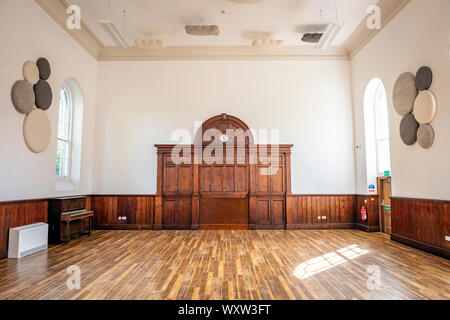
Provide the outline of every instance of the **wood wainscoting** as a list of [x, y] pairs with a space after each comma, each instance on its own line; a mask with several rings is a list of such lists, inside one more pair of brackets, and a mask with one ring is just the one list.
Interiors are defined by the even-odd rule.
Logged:
[[450, 258], [450, 241], [446, 241], [445, 237], [450, 235], [450, 201], [445, 201], [409, 198], [391, 197], [392, 213], [392, 230], [391, 239], [430, 253]]
[[287, 197], [287, 222], [286, 229], [290, 230], [313, 229], [347, 229], [354, 228], [356, 207], [356, 200], [355, 195], [293, 195]]
[[90, 209], [94, 211], [94, 229], [140, 230], [143, 229], [150, 230], [154, 229], [155, 221], [155, 195], [92, 195], [90, 198]]
[[8, 241], [9, 229], [25, 225], [42, 222], [47, 223], [48, 219], [48, 199], [38, 199], [34, 200], [28, 200], [4, 202], [0, 202], [0, 259], [8, 257]]

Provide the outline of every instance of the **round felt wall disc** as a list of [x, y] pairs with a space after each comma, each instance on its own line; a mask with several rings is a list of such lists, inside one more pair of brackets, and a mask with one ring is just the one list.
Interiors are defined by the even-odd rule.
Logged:
[[414, 103], [417, 94], [417, 89], [415, 83], [414, 74], [407, 72], [400, 75], [395, 84], [393, 93], [393, 97], [394, 109], [399, 115], [404, 116], [413, 111]]
[[400, 135], [403, 142], [407, 145], [413, 145], [417, 140], [417, 131], [419, 127], [419, 123], [416, 120], [413, 114], [410, 113], [403, 117], [400, 124]]
[[37, 107], [43, 110], [47, 110], [51, 105], [52, 101], [52, 91], [50, 86], [47, 81], [43, 80], [39, 80], [37, 84], [34, 87], [35, 99], [35, 103]]
[[35, 109], [25, 117], [23, 125], [23, 129], [24, 139], [26, 144], [31, 151], [35, 153], [39, 153], [45, 151], [49, 144], [51, 136], [51, 125], [48, 117], [45, 111], [39, 109]]
[[417, 89], [420, 90], [428, 90], [430, 87], [432, 83], [433, 76], [432, 71], [430, 68], [425, 66], [426, 67], [422, 67], [417, 71], [415, 79], [415, 84]]
[[31, 84], [24, 80], [20, 80], [14, 83], [12, 88], [11, 95], [12, 102], [15, 108], [19, 113], [26, 114], [30, 113], [33, 110], [35, 102], [35, 97], [33, 87]]
[[22, 71], [24, 79], [25, 80], [31, 84], [34, 85], [38, 82], [39, 78], [39, 71], [37, 66], [35, 62], [29, 61], [28, 61], [24, 63]]
[[423, 124], [419, 126], [418, 133], [417, 132], [419, 146], [420, 145], [422, 148], [426, 149], [430, 148], [433, 144], [435, 139], [435, 134], [433, 129], [431, 125], [427, 124]]
[[426, 90], [420, 92], [415, 101], [414, 108], [414, 115], [417, 121], [421, 124], [426, 124], [431, 122], [434, 120], [437, 110], [437, 102], [434, 94], [430, 90]]
[[51, 69], [49, 61], [45, 58], [39, 58], [36, 63], [39, 71], [39, 76], [41, 80], [48, 80], [51, 74]]

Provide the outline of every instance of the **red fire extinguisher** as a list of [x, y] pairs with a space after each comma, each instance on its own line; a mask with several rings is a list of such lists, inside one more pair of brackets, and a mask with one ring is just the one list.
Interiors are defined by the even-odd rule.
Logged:
[[364, 206], [363, 206], [361, 210], [361, 220], [363, 221], [367, 221], [367, 211]]

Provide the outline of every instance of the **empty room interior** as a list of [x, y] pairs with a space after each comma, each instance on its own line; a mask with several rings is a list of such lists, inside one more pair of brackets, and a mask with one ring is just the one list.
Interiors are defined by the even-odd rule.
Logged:
[[450, 300], [450, 0], [0, 0], [0, 265], [0, 300]]

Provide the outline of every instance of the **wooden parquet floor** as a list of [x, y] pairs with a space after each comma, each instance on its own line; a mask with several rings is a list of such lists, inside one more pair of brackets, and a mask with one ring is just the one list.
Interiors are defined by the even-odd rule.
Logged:
[[[387, 236], [379, 233], [371, 234], [355, 230], [331, 230], [327, 231], [96, 231], [89, 237], [78, 238], [67, 245], [52, 246], [49, 250], [19, 260], [5, 259], [0, 261], [0, 299], [217, 299], [373, 299], [450, 299], [450, 264], [448, 260], [425, 253], [391, 241]], [[81, 272], [81, 289], [69, 290], [66, 285], [68, 277], [67, 268], [73, 265], [78, 266]], [[380, 282], [374, 280], [378, 273]]]

